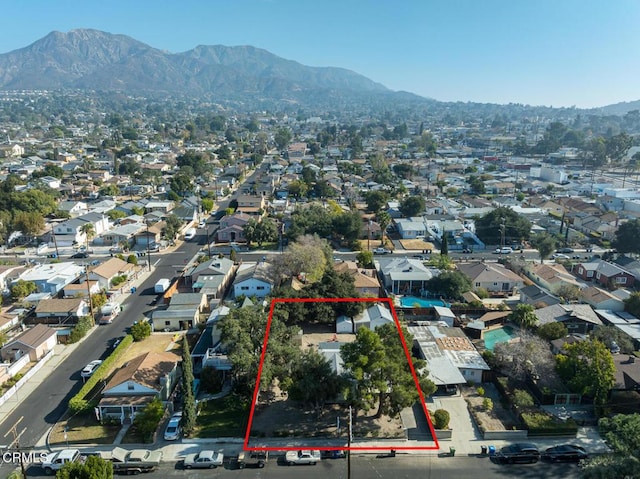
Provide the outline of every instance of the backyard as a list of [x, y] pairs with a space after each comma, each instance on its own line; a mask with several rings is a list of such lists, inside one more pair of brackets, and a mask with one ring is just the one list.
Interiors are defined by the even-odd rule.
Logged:
[[[516, 428], [517, 423], [517, 419], [512, 411], [504, 407], [504, 401], [500, 394], [494, 385], [490, 383], [485, 383], [481, 387], [462, 386], [461, 391], [462, 395], [467, 403], [470, 411], [477, 424], [478, 428], [484, 431], [493, 431], [510, 430]], [[486, 399], [491, 400], [491, 408], [485, 407], [487, 404]]]

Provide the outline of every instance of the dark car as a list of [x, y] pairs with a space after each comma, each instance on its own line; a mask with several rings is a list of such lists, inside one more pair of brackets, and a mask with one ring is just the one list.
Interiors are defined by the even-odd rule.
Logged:
[[579, 446], [566, 444], [567, 445], [559, 445], [546, 449], [542, 455], [543, 459], [553, 462], [577, 462], [583, 459], [587, 459], [589, 457], [584, 448]]
[[238, 456], [237, 463], [239, 469], [244, 469], [245, 467], [254, 468], [264, 468], [268, 460], [268, 451], [241, 451]]
[[538, 449], [534, 444], [528, 443], [516, 443], [502, 448], [496, 453], [496, 458], [499, 462], [506, 463], [536, 463], [540, 458], [540, 453]]
[[473, 253], [473, 252], [472, 248], [464, 248], [463, 250], [462, 248], [462, 253], [469, 254]]
[[85, 259], [89, 257], [89, 253], [85, 252], [78, 252], [71, 256], [71, 259]]
[[575, 250], [569, 247], [562, 247], [564, 248], [560, 248], [555, 252], [560, 253], [573, 253], [574, 251]]

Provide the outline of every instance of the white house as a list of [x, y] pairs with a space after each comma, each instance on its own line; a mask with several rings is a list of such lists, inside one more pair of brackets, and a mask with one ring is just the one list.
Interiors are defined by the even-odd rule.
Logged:
[[18, 277], [18, 280], [31, 281], [35, 284], [39, 292], [46, 292], [55, 294], [62, 290], [67, 285], [75, 281], [83, 272], [83, 268], [72, 262], [64, 262], [62, 263], [51, 263], [36, 266], [25, 271]]
[[396, 324], [390, 310], [380, 304], [376, 304], [364, 310], [359, 317], [354, 318], [354, 324], [355, 332], [363, 327], [373, 330], [385, 324]]
[[270, 276], [270, 264], [265, 262], [261, 262], [253, 265], [248, 265], [244, 268], [241, 266], [238, 271], [236, 278], [233, 284], [234, 294], [236, 298], [241, 296], [263, 298], [269, 295], [273, 287], [273, 282]]

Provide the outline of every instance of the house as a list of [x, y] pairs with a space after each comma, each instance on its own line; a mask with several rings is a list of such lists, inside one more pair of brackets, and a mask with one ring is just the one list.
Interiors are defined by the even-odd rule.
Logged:
[[251, 216], [255, 217], [259, 217], [263, 215], [266, 210], [266, 200], [264, 196], [250, 195], [238, 195], [237, 198], [238, 205], [235, 212], [245, 213]]
[[145, 227], [139, 231], [134, 235], [134, 242], [138, 247], [145, 248], [149, 247], [150, 245], [157, 244], [160, 242], [162, 235], [162, 231], [166, 225], [166, 221], [159, 221], [151, 225], [143, 223]]
[[396, 219], [395, 222], [399, 233], [402, 239], [414, 239], [420, 237], [424, 238], [427, 233], [427, 229], [424, 221], [420, 218], [411, 218], [407, 219]]
[[379, 297], [380, 293], [380, 283], [375, 273], [375, 270], [370, 270], [358, 268], [357, 263], [353, 261], [343, 261], [334, 263], [334, 270], [339, 273], [345, 273], [351, 276], [354, 281], [354, 287], [360, 296], [369, 297]]
[[35, 309], [35, 323], [56, 324], [76, 324], [79, 318], [89, 314], [89, 306], [85, 299], [76, 297], [62, 299], [56, 298], [44, 299], [39, 302]]
[[83, 268], [72, 262], [63, 262], [61, 263], [51, 263], [39, 265], [26, 270], [19, 275], [17, 280], [30, 281], [36, 285], [38, 292], [46, 292], [54, 295], [63, 290], [65, 286], [76, 281], [83, 272]]
[[81, 230], [82, 226], [86, 224], [86, 222], [78, 218], [73, 218], [53, 225], [54, 233], [56, 237], [56, 241], [59, 247], [70, 246], [76, 244], [86, 244], [86, 235]]
[[378, 271], [388, 292], [395, 294], [412, 295], [420, 296], [427, 292], [426, 287], [426, 283], [431, 279], [439, 275], [440, 271], [434, 268], [430, 268], [424, 265], [422, 261], [416, 259], [400, 258], [381, 258], [375, 262]]
[[71, 216], [74, 217], [78, 216], [88, 211], [88, 206], [86, 202], [80, 201], [69, 200], [65, 201], [58, 202], [58, 209], [67, 213]]
[[134, 265], [116, 257], [112, 257], [103, 263], [93, 267], [89, 267], [88, 272], [89, 281], [97, 281], [103, 289], [110, 289], [114, 278], [122, 276], [130, 277], [134, 273], [135, 269]]
[[596, 314], [601, 318], [604, 323], [615, 327], [631, 339], [636, 350], [640, 349], [640, 319], [629, 313], [624, 311], [596, 310]]
[[186, 330], [196, 327], [201, 321], [202, 315], [208, 308], [208, 303], [207, 296], [201, 293], [175, 293], [171, 297], [168, 307], [165, 309], [157, 309], [153, 311], [152, 316], [155, 330], [173, 331]]
[[82, 221], [93, 225], [94, 235], [96, 236], [100, 236], [107, 232], [111, 227], [108, 217], [100, 213], [90, 212], [77, 217], [77, 219]]
[[213, 258], [191, 268], [184, 273], [185, 283], [192, 286], [192, 292], [199, 292], [205, 294], [209, 300], [214, 299], [222, 298], [227, 288], [231, 283], [237, 268], [231, 260], [227, 258]]
[[520, 291], [520, 302], [534, 306], [535, 308], [539, 308], [561, 303], [560, 299], [552, 295], [535, 284], [524, 287]]
[[234, 280], [233, 285], [234, 296], [237, 298], [241, 296], [263, 298], [269, 295], [274, 285], [271, 275], [271, 265], [263, 261], [253, 265], [247, 264], [241, 265]]
[[576, 280], [574, 276], [570, 274], [562, 264], [542, 264], [534, 262], [529, 262], [526, 266], [524, 271], [527, 277], [539, 286], [555, 294], [563, 287], [570, 286], [575, 287], [580, 289], [584, 286]]
[[588, 304], [556, 304], [535, 310], [534, 313], [538, 320], [538, 326], [555, 322], [561, 322], [566, 326], [569, 333], [587, 334], [597, 327], [603, 324], [601, 320], [598, 316]]
[[583, 301], [588, 304], [594, 309], [602, 309], [614, 311], [624, 311], [624, 302], [620, 299], [607, 291], [594, 286], [590, 286], [582, 290], [580, 295], [582, 300]]
[[440, 388], [445, 389], [469, 382], [478, 384], [489, 380], [489, 374], [490, 368], [468, 338], [464, 334], [462, 330], [437, 324], [432, 325], [428, 323], [408, 326], [408, 330], [414, 338], [414, 346], [419, 352], [419, 357], [427, 362], [428, 377]]
[[115, 372], [102, 391], [102, 398], [98, 405], [100, 418], [113, 418], [118, 419], [123, 423], [131, 421], [136, 413], [142, 409], [156, 397], [163, 401], [168, 400], [178, 380], [178, 370], [179, 356], [168, 352], [147, 352], [130, 360]]
[[80, 297], [87, 298], [89, 294], [93, 295], [99, 293], [101, 289], [101, 284], [97, 281], [89, 281], [89, 285], [86, 281], [81, 283], [73, 283], [66, 285], [63, 289], [63, 298], [69, 298]]
[[456, 268], [463, 273], [469, 278], [474, 289], [483, 288], [490, 292], [512, 292], [519, 291], [524, 285], [523, 279], [518, 275], [512, 271], [497, 263], [477, 262], [470, 262], [466, 263], [457, 263]]
[[575, 274], [584, 280], [589, 281], [595, 281], [601, 285], [609, 289], [615, 289], [619, 287], [632, 287], [635, 281], [635, 276], [620, 266], [603, 260], [597, 260], [584, 263], [578, 263], [574, 268]]
[[363, 327], [373, 330], [386, 324], [395, 324], [393, 316], [390, 310], [382, 304], [376, 304], [364, 310], [360, 315], [353, 318], [354, 333], [358, 331], [362, 327]]
[[103, 234], [102, 239], [104, 245], [113, 245], [126, 244], [130, 246], [134, 244], [136, 234], [146, 228], [146, 225], [142, 223], [133, 223], [129, 224], [123, 224], [113, 228], [109, 231]]
[[244, 235], [244, 227], [252, 217], [247, 214], [237, 212], [231, 215], [227, 215], [220, 219], [220, 226], [216, 234], [216, 241], [221, 242], [247, 241]]
[[43, 324], [38, 324], [33, 327], [25, 331], [6, 343], [0, 351], [0, 355], [5, 362], [13, 362], [24, 356], [29, 356], [30, 361], [38, 361], [53, 349], [57, 343], [57, 331]]
[[166, 214], [170, 212], [174, 207], [174, 203], [171, 201], [148, 201], [144, 206], [145, 213], [156, 212], [161, 212], [162, 214]]

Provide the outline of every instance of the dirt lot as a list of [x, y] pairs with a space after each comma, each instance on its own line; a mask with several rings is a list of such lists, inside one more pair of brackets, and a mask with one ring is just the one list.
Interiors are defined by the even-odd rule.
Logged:
[[433, 243], [419, 239], [404, 239], [399, 241], [405, 250], [431, 250], [439, 253], [439, 249], [436, 249]]

